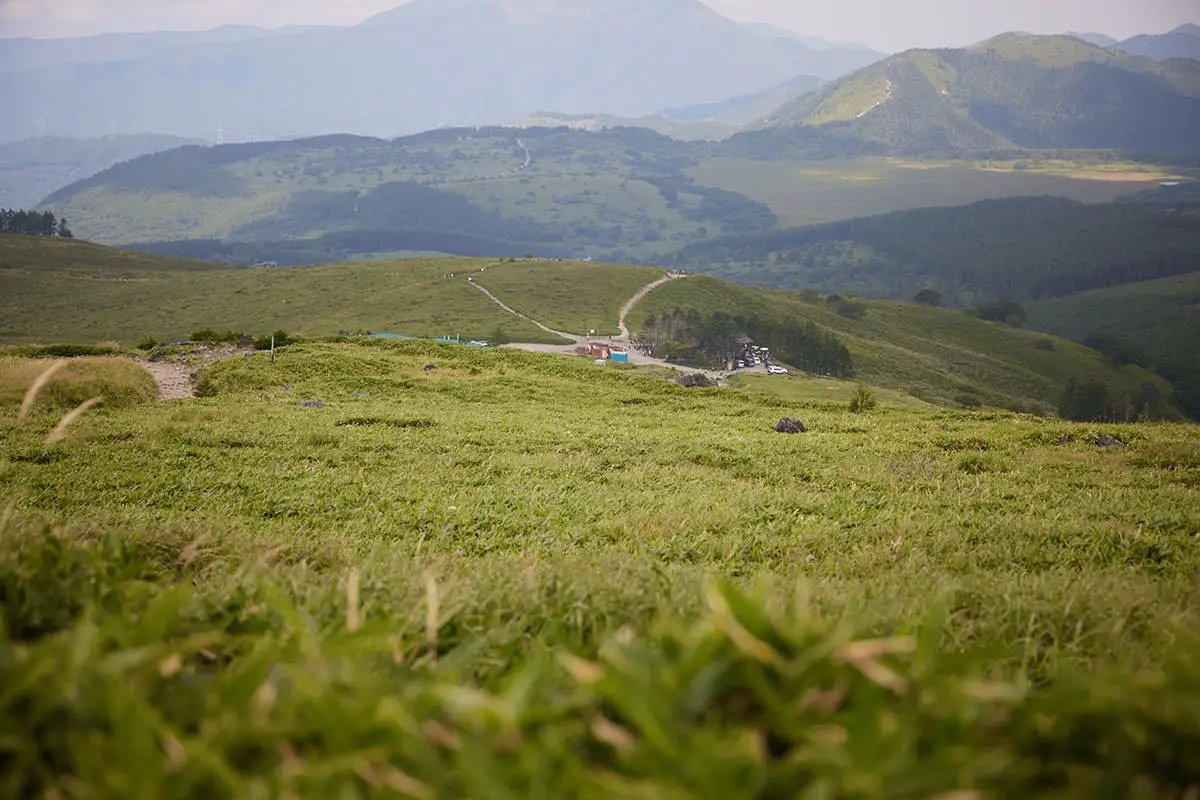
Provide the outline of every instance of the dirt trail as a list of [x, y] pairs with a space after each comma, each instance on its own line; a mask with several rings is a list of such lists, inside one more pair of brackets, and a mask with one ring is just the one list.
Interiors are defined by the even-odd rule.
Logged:
[[673, 279], [684, 277], [675, 273], [670, 273], [645, 286], [629, 299], [619, 312], [619, 328], [622, 337], [627, 343], [630, 339], [631, 335], [625, 321], [627, 316], [638, 302], [655, 289]]
[[[703, 374], [713, 379], [724, 377], [723, 373], [672, 364], [664, 360], [657, 359], [635, 350], [630, 345], [630, 333], [625, 323], [625, 318], [639, 301], [652, 291], [670, 280], [685, 277], [672, 273], [656, 280], [645, 286], [629, 299], [622, 308], [619, 317], [620, 337], [597, 337], [598, 342], [611, 338], [613, 343], [625, 346], [629, 353], [629, 363], [634, 365], [655, 366], [684, 373]], [[482, 292], [505, 311], [529, 322], [547, 332], [570, 340], [570, 344], [554, 345], [526, 343], [514, 343], [503, 346], [532, 352], [574, 355], [577, 347], [589, 345], [589, 337], [576, 335], [554, 330], [510, 307], [485, 288], [474, 281], [468, 282]]]
[[166, 362], [154, 362], [138, 359], [138, 363], [152, 375], [158, 387], [157, 399], [161, 401], [195, 397], [190, 375], [191, 371], [186, 365]]
[[193, 374], [208, 365], [218, 361], [236, 357], [253, 355], [258, 351], [232, 346], [213, 348], [198, 347], [190, 351], [172, 357], [168, 360], [154, 361], [142, 358], [134, 359], [137, 363], [149, 372], [154, 379], [157, 386], [157, 400], [162, 401], [192, 398], [196, 396], [192, 378]]

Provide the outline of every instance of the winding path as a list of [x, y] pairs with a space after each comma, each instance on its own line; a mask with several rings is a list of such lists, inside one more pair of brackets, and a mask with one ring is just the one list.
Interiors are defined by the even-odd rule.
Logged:
[[[649, 356], [633, 349], [630, 345], [631, 334], [625, 323], [625, 319], [639, 301], [652, 291], [670, 280], [686, 277], [675, 273], [670, 273], [646, 285], [631, 297], [622, 307], [619, 317], [620, 336], [612, 337], [614, 343], [624, 345], [629, 353], [629, 364], [660, 367], [684, 373], [703, 374], [715, 380], [723, 376], [719, 372], [682, 366]], [[547, 332], [568, 339], [571, 344], [553, 345], [526, 343], [514, 343], [503, 346], [532, 352], [574, 355], [576, 347], [588, 346], [589, 337], [557, 331], [515, 310], [500, 300], [489, 290], [473, 281], [467, 281], [505, 311], [534, 325]]]

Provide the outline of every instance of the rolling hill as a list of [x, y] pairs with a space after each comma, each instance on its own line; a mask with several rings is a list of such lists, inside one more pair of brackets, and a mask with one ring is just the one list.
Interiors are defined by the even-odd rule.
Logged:
[[0, 145], [0, 208], [32, 208], [53, 192], [78, 181], [92, 176], [120, 162], [131, 160], [141, 156], [202, 142], [177, 137], [149, 134], [145, 135], [111, 136], [83, 140], [54, 137], [41, 137]]
[[639, 128], [589, 132], [560, 129], [445, 129], [391, 141], [347, 136], [207, 148], [184, 148], [124, 163], [47, 197], [46, 206], [67, 217], [79, 237], [108, 244], [135, 244], [155, 251], [249, 263], [259, 257], [282, 263], [330, 262], [364, 254], [415, 250], [484, 255], [606, 256], [621, 261], [630, 253], [644, 259], [721, 232], [771, 229], [777, 222], [769, 208], [735, 193], [698, 184], [683, 172], [696, 161], [697, 148]]
[[[663, 273], [632, 266], [480, 259], [415, 260], [296, 268], [242, 270], [129, 254], [79, 242], [0, 236], [0, 340], [7, 343], [120, 341], [130, 345], [148, 336], [172, 341], [202, 328], [260, 333], [279, 328], [309, 336], [376, 331], [419, 336], [557, 343], [559, 338], [502, 309], [465, 280], [469, 276], [520, 312], [573, 333], [616, 328], [618, 309], [640, 288]], [[628, 319], [636, 334], [650, 316], [675, 311], [720, 312], [759, 326], [811, 325], [848, 347], [858, 378], [938, 404], [980, 403], [1052, 415], [1069, 379], [1099, 381], [1124, 397], [1149, 393], [1165, 404], [1170, 389], [1165, 382], [1137, 367], [1112, 368], [1100, 354], [1076, 344], [972, 318], [957, 312], [900, 303], [867, 302], [857, 314], [846, 317], [838, 300], [740, 287], [703, 277], [667, 282], [636, 303]]]
[[291, 31], [289, 35], [215, 36], [209, 40], [163, 46], [141, 38], [131, 56], [97, 63], [53, 63], [0, 73], [0, 142], [34, 135], [39, 118], [57, 136], [91, 137], [108, 132], [115, 120], [121, 131], [151, 131], [210, 139], [220, 127], [230, 140], [290, 138], [344, 132], [375, 136], [393, 136], [442, 126], [500, 124], [541, 108], [564, 113], [602, 113], [637, 118], [664, 108], [714, 102], [767, 89], [802, 73], [829, 79], [871, 62], [876, 54], [815, 50], [797, 41], [766, 39], [693, 0], [414, 0], [350, 28]]
[[732, 137], [731, 150], [751, 154], [798, 152], [850, 155], [887, 153], [914, 155], [958, 155], [1020, 149], [1114, 149], [1141, 153], [1197, 155], [1200, 143], [1193, 131], [1200, 129], [1200, 63], [1182, 60], [1160, 62], [1094, 46], [1076, 38], [1004, 35], [967, 50], [912, 50], [879, 62], [783, 106], [766, 119], [759, 130]]

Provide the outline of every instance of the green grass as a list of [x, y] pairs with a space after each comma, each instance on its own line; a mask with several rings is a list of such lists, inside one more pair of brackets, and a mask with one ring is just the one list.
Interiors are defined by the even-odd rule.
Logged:
[[[38, 394], [31, 413], [58, 416], [94, 397], [103, 397], [105, 408], [124, 408], [153, 401], [156, 394], [154, 381], [146, 370], [131, 360], [116, 358], [73, 358], [55, 372]], [[0, 356], [0, 407], [5, 408], [20, 406], [23, 397], [39, 375], [54, 363], [55, 359], [39, 358], [35, 359]]]
[[1051, 350], [1044, 349], [1045, 334], [977, 320], [960, 312], [895, 302], [860, 300], [868, 309], [863, 319], [849, 319], [834, 312], [816, 295], [810, 303], [797, 293], [739, 287], [702, 276], [667, 283], [644, 298], [630, 313], [629, 324], [636, 333], [649, 315], [660, 315], [676, 308], [693, 308], [705, 315], [717, 309], [734, 315], [809, 320], [837, 334], [851, 351], [858, 377], [869, 383], [898, 390], [933, 403], [952, 403], [965, 392], [978, 394], [984, 404], [1053, 414], [1064, 386], [1070, 378], [1096, 378], [1134, 391], [1143, 383], [1153, 383], [1167, 396], [1169, 389], [1163, 381], [1145, 370], [1129, 367], [1115, 372], [1098, 353], [1073, 342], [1055, 339]]
[[1128, 284], [1107, 289], [1078, 293], [1057, 299], [1030, 303], [1026, 308], [1030, 327], [1081, 340], [1102, 330], [1137, 343], [1156, 359], [1188, 357], [1200, 351], [1200, 272], [1165, 279]]
[[0, 240], [0, 260], [16, 267], [0, 270], [0, 341], [9, 343], [118, 341], [130, 346], [150, 335], [161, 341], [181, 340], [197, 329], [239, 330], [259, 334], [283, 328], [294, 335], [327, 336], [342, 331], [370, 331], [429, 337], [453, 336], [486, 339], [499, 329], [512, 341], [555, 343], [557, 338], [506, 312], [468, 284], [463, 275], [453, 280], [442, 276], [495, 262], [458, 259], [411, 259], [380, 263], [262, 270], [241, 270], [140, 254], [131, 254], [82, 243], [6, 237]]
[[1110, 171], [1080, 165], [1075, 172], [1062, 165], [1056, 170], [1008, 170], [976, 162], [915, 161], [899, 159], [866, 158], [850, 160], [805, 161], [761, 161], [745, 159], [708, 159], [688, 171], [699, 183], [734, 191], [766, 204], [779, 218], [781, 228], [802, 226], [925, 207], [965, 205], [982, 200], [1035, 195], [1060, 196], [1091, 203], [1105, 202], [1146, 189], [1159, 174], [1152, 171], [1141, 178], [1131, 170], [1116, 180]]
[[[844, 797], [912, 797], [975, 789], [994, 796], [1172, 796], [1200, 781], [1194, 729], [1200, 677], [1185, 656], [1200, 624], [1195, 576], [1200, 566], [1200, 441], [1194, 428], [1159, 424], [1093, 427], [1025, 416], [892, 407], [854, 416], [841, 404], [772, 394], [767, 387], [690, 391], [656, 378], [571, 359], [421, 343], [307, 344], [212, 366], [213, 398], [89, 411], [60, 446], [43, 445], [52, 414], [13, 427], [11, 405], [0, 419], [0, 597], [0, 729], [23, 734], [0, 738], [4, 793], [203, 797], [398, 793], [409, 796], [779, 797], [806, 791]], [[811, 433], [784, 437], [770, 428], [780, 416], [801, 416]], [[1120, 437], [1128, 447], [1105, 451], [1091, 443], [1099, 433]]]
[[583, 335], [594, 329], [602, 334], [617, 334], [620, 310], [625, 303], [642, 288], [665, 274], [664, 270], [621, 265], [536, 261], [520, 261], [489, 266], [486, 273], [474, 275], [475, 282], [488, 289], [507, 305], [555, 330]]

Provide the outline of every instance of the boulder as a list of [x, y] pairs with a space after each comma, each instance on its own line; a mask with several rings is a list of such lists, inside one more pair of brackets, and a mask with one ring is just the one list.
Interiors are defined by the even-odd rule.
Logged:
[[690, 388], [712, 388], [717, 386], [717, 382], [702, 373], [689, 373], [680, 377], [679, 385]]
[[320, 401], [312, 400], [307, 400], [300, 403], [300, 407], [307, 408], [325, 408], [328, 406]]
[[797, 419], [784, 417], [773, 427], [776, 432], [788, 434], [797, 434], [806, 433], [807, 429], [803, 422]]
[[1112, 436], [1105, 435], [1097, 438], [1095, 442], [1096, 446], [1103, 448], [1121, 448], [1126, 447], [1124, 443]]
[[1073, 442], [1075, 437], [1071, 434], [1067, 434], [1059, 440], [1055, 445], [1061, 447]]

